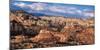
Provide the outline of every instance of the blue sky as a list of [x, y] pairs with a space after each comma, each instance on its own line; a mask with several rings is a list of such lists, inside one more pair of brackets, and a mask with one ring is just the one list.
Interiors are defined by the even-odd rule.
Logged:
[[36, 13], [40, 14], [38, 13], [42, 14], [56, 16], [71, 16], [84, 17], [94, 17], [94, 10], [95, 10], [94, 6], [90, 5], [81, 5], [69, 4], [55, 3], [51, 3], [37, 2], [33, 2], [19, 1], [14, 1], [10, 3], [10, 8], [12, 9], [19, 10], [23, 10], [29, 13], [33, 13], [32, 14]]

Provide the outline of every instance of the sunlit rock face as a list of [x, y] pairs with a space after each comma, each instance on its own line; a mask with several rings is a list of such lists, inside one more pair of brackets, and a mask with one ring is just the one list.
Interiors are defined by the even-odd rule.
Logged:
[[39, 17], [25, 13], [24, 11], [14, 11], [16, 12], [11, 12], [10, 17], [10, 29], [11, 27], [10, 31], [11, 35], [10, 39], [11, 37], [10, 43], [12, 44], [11, 47], [14, 48], [33, 48], [50, 47], [70, 45], [75, 45], [94, 44], [94, 23], [93, 19], [88, 19], [82, 20], [84, 19], [71, 18], [67, 18], [60, 16], [62, 17], [58, 16], [43, 16]]
[[88, 29], [82, 30], [82, 32], [78, 33], [76, 36], [76, 40], [81, 44], [94, 44], [94, 37], [95, 39], [94, 34], [94, 29], [90, 28], [86, 28]]
[[53, 43], [58, 42], [65, 42], [66, 43], [70, 35], [67, 33], [55, 32], [50, 31], [43, 29], [45, 30], [40, 30], [40, 33], [36, 36], [33, 38], [30, 39], [34, 41], [32, 42], [40, 42], [44, 41], [45, 42], [55, 42]]

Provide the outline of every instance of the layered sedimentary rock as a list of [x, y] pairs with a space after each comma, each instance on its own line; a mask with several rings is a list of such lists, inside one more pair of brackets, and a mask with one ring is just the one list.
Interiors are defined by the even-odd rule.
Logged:
[[10, 29], [11, 27], [10, 32], [11, 36], [10, 39], [11, 47], [12, 49], [19, 48], [32, 48], [47, 47], [59, 46], [72, 45], [90, 44], [94, 44], [94, 22], [93, 18], [87, 19], [72, 18], [68, 18], [60, 16], [34, 16], [34, 13], [33, 15], [29, 14], [24, 11], [13, 11], [15, 12], [11, 12], [10, 15]]

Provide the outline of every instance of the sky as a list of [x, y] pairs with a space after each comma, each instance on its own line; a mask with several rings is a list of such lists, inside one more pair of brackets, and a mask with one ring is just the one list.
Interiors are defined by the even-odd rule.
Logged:
[[[95, 5], [96, 2], [95, 0], [16, 0], [16, 1], [38, 1], [38, 2], [53, 2], [53, 3], [71, 3], [71, 4], [82, 4], [82, 5]], [[15, 1], [15, 0], [14, 0]]]
[[90, 17], [94, 17], [94, 15], [95, 7], [92, 5], [85, 5], [71, 4], [58, 3], [54, 3], [42, 2], [37, 2], [23, 1], [12, 1], [10, 4], [10, 8], [16, 10], [23, 10], [29, 13], [34, 14], [41, 14], [46, 15], [59, 16], [64, 16], [68, 17], [66, 16], [76, 17], [80, 17], [85, 18]]

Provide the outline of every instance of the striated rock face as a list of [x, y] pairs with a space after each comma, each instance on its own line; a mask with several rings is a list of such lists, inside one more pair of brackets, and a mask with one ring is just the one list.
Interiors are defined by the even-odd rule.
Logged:
[[78, 33], [76, 36], [76, 41], [77, 41], [81, 44], [94, 44], [94, 38], [95, 40], [94, 34], [94, 30], [92, 28], [88, 28], [84, 30], [81, 31], [83, 32]]
[[43, 41], [48, 43], [49, 42], [55, 42], [53, 43], [58, 42], [62, 42], [67, 43], [68, 39], [70, 35], [68, 33], [56, 32], [45, 30], [40, 30], [40, 33], [36, 36], [33, 38], [30, 39], [34, 42], [42, 42]]
[[70, 18], [61, 17], [57, 16], [59, 17], [55, 16], [57, 17], [53, 16], [37, 16], [39, 17], [27, 13], [23, 11], [13, 11], [15, 12], [11, 12], [10, 15], [10, 33], [11, 35], [10, 40], [11, 48], [12, 50], [16, 49], [27, 48], [34, 48], [49, 47], [62, 46], [75, 45], [94, 44], [94, 20], [92, 18], [83, 20], [84, 19]]

